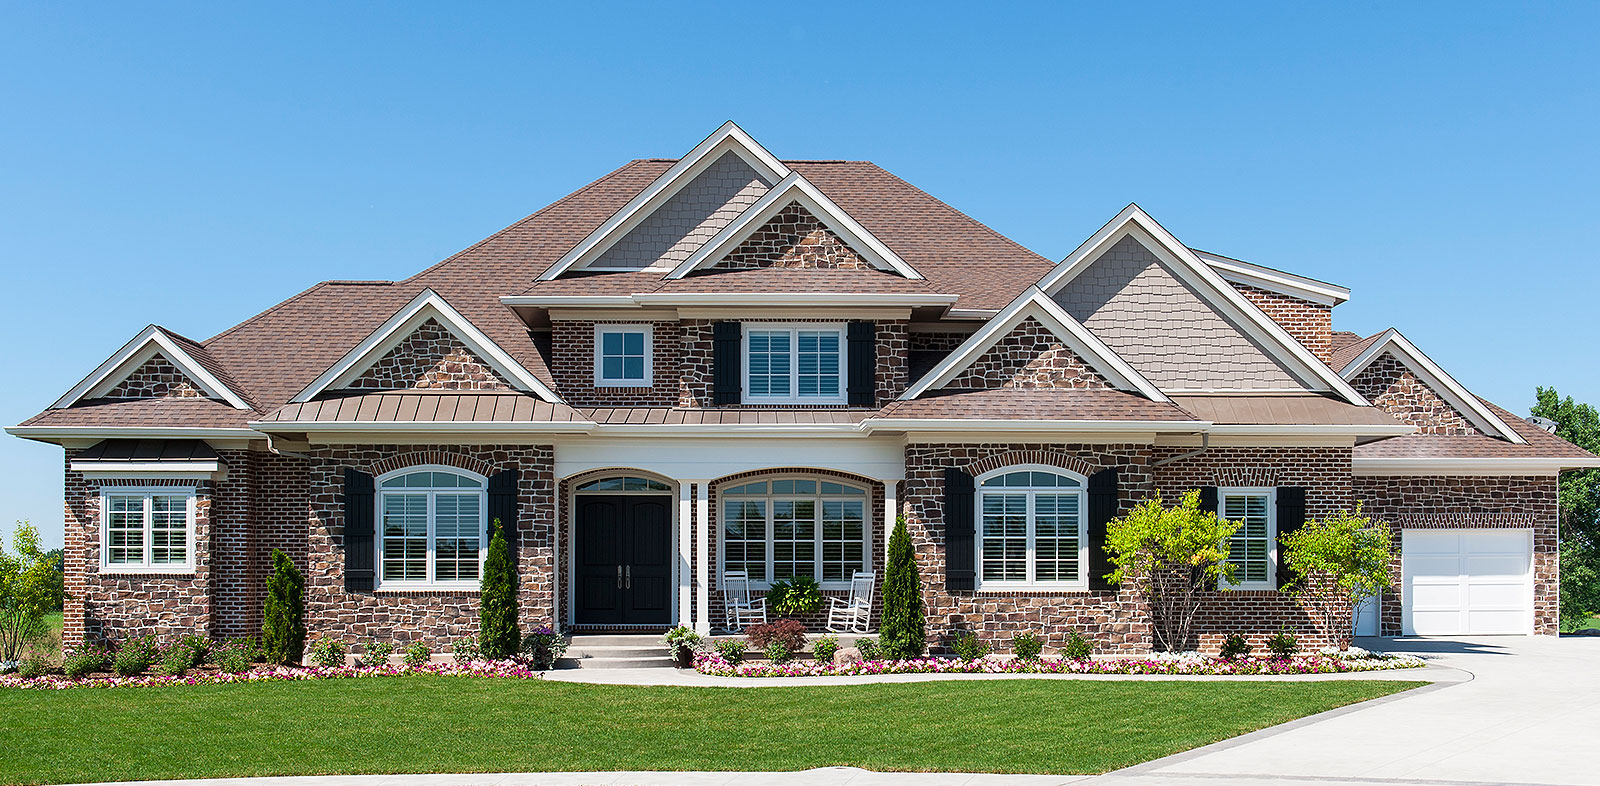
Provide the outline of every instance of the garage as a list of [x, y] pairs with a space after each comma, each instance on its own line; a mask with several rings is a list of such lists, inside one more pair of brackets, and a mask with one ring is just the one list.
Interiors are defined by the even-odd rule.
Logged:
[[1403, 579], [1403, 631], [1405, 635], [1433, 636], [1507, 634], [1529, 634], [1533, 633], [1532, 550], [1532, 531], [1527, 529], [1407, 529], [1403, 531], [1402, 555]]

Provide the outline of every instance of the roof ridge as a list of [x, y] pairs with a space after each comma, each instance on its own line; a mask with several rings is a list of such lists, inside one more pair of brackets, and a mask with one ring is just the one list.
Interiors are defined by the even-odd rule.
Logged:
[[910, 189], [925, 196], [948, 211], [978, 226], [995, 237], [1017, 249], [1036, 257], [1047, 264], [1053, 269], [1058, 263], [1033, 250], [966, 213], [915, 185], [910, 183], [891, 171], [871, 161], [858, 162], [870, 166]]

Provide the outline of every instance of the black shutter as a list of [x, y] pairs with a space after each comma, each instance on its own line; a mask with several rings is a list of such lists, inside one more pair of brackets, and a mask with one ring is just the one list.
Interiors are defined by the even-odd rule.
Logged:
[[975, 537], [975, 481], [970, 474], [955, 468], [946, 468], [944, 480], [944, 505], [946, 557], [946, 591], [971, 591], [975, 589], [976, 572]]
[[847, 358], [848, 404], [853, 407], [873, 407], [875, 403], [876, 362], [875, 323], [870, 321], [853, 321], [848, 323], [847, 330], [848, 354]]
[[344, 479], [344, 526], [345, 588], [347, 592], [369, 592], [374, 589], [375, 537], [375, 486], [373, 476], [351, 468], [346, 468]]
[[734, 321], [721, 321], [713, 324], [713, 386], [712, 403], [718, 406], [739, 404], [741, 399], [742, 360], [741, 356], [742, 332], [741, 323]]
[[518, 528], [518, 488], [519, 472], [515, 468], [495, 474], [489, 478], [487, 492], [489, 535], [491, 540], [497, 520], [499, 523], [515, 565]]
[[1219, 513], [1219, 502], [1218, 487], [1212, 486], [1207, 486], [1199, 488], [1199, 510], [1215, 513]]
[[1107, 523], [1116, 516], [1118, 508], [1118, 469], [1108, 468], [1089, 476], [1087, 508], [1088, 515], [1089, 585], [1090, 590], [1112, 590], [1118, 587], [1105, 577], [1114, 571], [1114, 566], [1104, 547], [1107, 533]]
[[1304, 523], [1306, 518], [1305, 501], [1306, 494], [1304, 487], [1279, 486], [1276, 490], [1276, 521], [1278, 557], [1276, 569], [1277, 586], [1281, 589], [1290, 585], [1297, 577], [1294, 571], [1288, 567], [1283, 558], [1283, 538], [1299, 529]]

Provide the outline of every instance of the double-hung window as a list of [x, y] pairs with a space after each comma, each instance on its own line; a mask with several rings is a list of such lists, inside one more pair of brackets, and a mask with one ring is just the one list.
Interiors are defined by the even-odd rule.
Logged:
[[379, 588], [433, 587], [477, 589], [486, 543], [486, 503], [485, 478], [450, 468], [425, 469], [412, 468], [380, 477], [378, 486], [379, 534], [378, 540]]
[[857, 571], [867, 570], [868, 496], [865, 489], [833, 481], [810, 479], [779, 479], [742, 484], [721, 490], [723, 570], [745, 571], [752, 581], [763, 582], [806, 575], [825, 585], [845, 585]]
[[978, 517], [977, 572], [980, 589], [1026, 588], [1087, 590], [1088, 558], [1085, 527], [1085, 478], [1050, 467], [1007, 468], [982, 475], [978, 480]]
[[102, 494], [102, 529], [101, 568], [108, 571], [186, 572], [193, 569], [194, 533], [194, 497], [191, 490], [171, 488], [141, 490], [137, 489], [108, 488]]
[[600, 387], [648, 387], [652, 385], [652, 345], [653, 329], [650, 325], [620, 324], [601, 324], [595, 326], [595, 386]]
[[844, 325], [807, 323], [791, 325], [764, 323], [746, 323], [744, 327], [744, 382], [745, 400], [749, 403], [805, 403], [842, 404], [847, 402], [847, 384], [844, 357], [846, 341]]
[[1234, 580], [1230, 583], [1223, 579], [1223, 585], [1238, 589], [1276, 589], [1276, 541], [1275, 490], [1271, 488], [1220, 488], [1218, 492], [1218, 511], [1220, 517], [1238, 524], [1238, 529], [1229, 540], [1229, 555], [1225, 561], [1234, 565]]

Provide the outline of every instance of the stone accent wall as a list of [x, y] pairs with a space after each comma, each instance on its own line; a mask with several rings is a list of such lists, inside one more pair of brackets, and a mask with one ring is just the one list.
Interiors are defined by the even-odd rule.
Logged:
[[1401, 547], [1404, 529], [1451, 529], [1467, 527], [1533, 529], [1534, 617], [1535, 633], [1555, 636], [1559, 630], [1558, 479], [1552, 476], [1500, 477], [1464, 476], [1411, 477], [1355, 477], [1355, 496], [1363, 501], [1366, 514], [1389, 522], [1394, 530], [1393, 551], [1396, 556], [1390, 565], [1391, 587], [1380, 601], [1381, 635], [1401, 635], [1402, 617], [1399, 593], [1403, 580]]
[[1458, 436], [1483, 434], [1472, 423], [1433, 389], [1390, 353], [1386, 353], [1374, 361], [1351, 381], [1352, 386], [1374, 405], [1404, 423], [1416, 426], [1419, 433], [1426, 434]]
[[403, 642], [422, 641], [436, 652], [447, 650], [456, 640], [476, 635], [479, 594], [477, 590], [433, 590], [351, 593], [344, 589], [343, 472], [347, 466], [375, 475], [409, 466], [432, 464], [453, 466], [488, 475], [511, 468], [520, 469], [516, 556], [519, 580], [519, 609], [524, 627], [555, 622], [555, 574], [556, 570], [554, 452], [550, 445], [483, 445], [454, 447], [389, 445], [324, 447], [313, 451], [310, 471], [309, 569], [306, 573], [308, 634], [313, 637], [334, 637], [350, 643], [373, 638]]
[[679, 404], [681, 361], [684, 355], [685, 338], [679, 324], [672, 322], [652, 322], [651, 387], [599, 387], [595, 385], [595, 331], [598, 324], [639, 324], [622, 321], [598, 321], [558, 320], [552, 322], [552, 357], [549, 365], [559, 394], [571, 406], [674, 406]]
[[[677, 406], [687, 408], [712, 408], [713, 360], [713, 328], [710, 320], [681, 320], [682, 353], [679, 362]], [[876, 397], [878, 406], [883, 406], [901, 394], [909, 385], [908, 320], [877, 320], [876, 325]], [[755, 409], [794, 408], [794, 405], [741, 404], [737, 407]], [[741, 320], [746, 323], [763, 321], [836, 323], [840, 320], [806, 320], [778, 319], [774, 320]], [[815, 408], [829, 408], [829, 405], [820, 405]], [[836, 408], [844, 405], [831, 405]]]
[[348, 385], [350, 389], [391, 390], [424, 389], [490, 391], [512, 389], [497, 373], [444, 325], [430, 318], [371, 367]]
[[713, 264], [713, 269], [747, 269], [773, 267], [788, 268], [846, 269], [872, 269], [872, 265], [865, 260], [817, 218], [797, 202], [791, 202], [725, 257]]
[[1013, 330], [987, 350], [945, 386], [951, 389], [1037, 388], [1101, 389], [1112, 388], [1105, 378], [1040, 322], [1030, 317], [1016, 325]]
[[1332, 307], [1244, 284], [1230, 282], [1232, 286], [1283, 328], [1325, 363], [1332, 363], [1332, 332], [1331, 319]]
[[164, 398], [201, 398], [207, 395], [191, 378], [162, 355], [157, 353], [106, 394], [106, 398], [123, 399]]
[[913, 352], [941, 352], [947, 354], [952, 352], [973, 335], [973, 333], [953, 332], [911, 332], [909, 336], [909, 349]]

